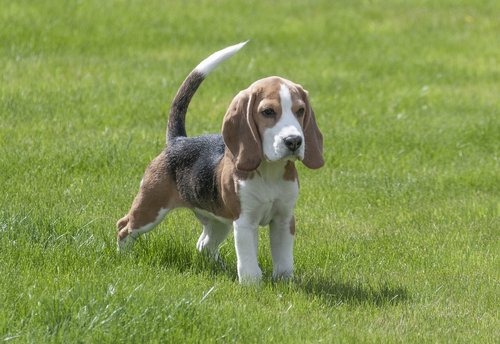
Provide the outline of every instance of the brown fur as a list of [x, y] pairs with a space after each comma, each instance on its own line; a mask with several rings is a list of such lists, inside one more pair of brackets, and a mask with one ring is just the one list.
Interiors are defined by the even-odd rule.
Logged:
[[292, 161], [288, 161], [286, 165], [285, 164], [285, 168], [283, 176], [284, 180], [290, 181], [294, 181], [298, 179], [297, 171], [295, 167], [295, 165]]
[[218, 177], [220, 181], [220, 188], [219, 193], [221, 196], [222, 201], [221, 203], [223, 206], [219, 213], [215, 215], [235, 220], [238, 218], [241, 210], [240, 207], [240, 203], [239, 199], [237, 195], [237, 181], [235, 178], [235, 170], [234, 165], [229, 157], [225, 155], [220, 164], [218, 170]]
[[291, 218], [289, 226], [290, 232], [293, 235], [295, 235], [295, 218], [293, 215], [292, 218]]
[[223, 121], [222, 133], [224, 140], [229, 152], [226, 152], [225, 156], [231, 158], [237, 170], [244, 171], [253, 171], [258, 167], [262, 158], [262, 154], [261, 139], [253, 118], [253, 109], [255, 98], [249, 91], [242, 91], [232, 101]]
[[117, 222], [118, 238], [121, 239], [125, 238], [132, 230], [140, 228], [155, 221], [159, 212], [163, 208], [172, 209], [177, 207], [186, 206], [179, 196], [173, 180], [165, 173], [166, 169], [165, 165], [166, 163], [165, 154], [163, 151], [159, 156], [154, 159], [147, 168], [142, 181], [139, 192], [135, 198], [128, 214]]
[[304, 99], [306, 106], [306, 111], [304, 117], [303, 127], [305, 140], [305, 153], [303, 161], [304, 165], [312, 169], [316, 169], [321, 167], [324, 165], [323, 154], [323, 137], [316, 123], [314, 112], [310, 104], [309, 99], [308, 92], [299, 85], [298, 89]]

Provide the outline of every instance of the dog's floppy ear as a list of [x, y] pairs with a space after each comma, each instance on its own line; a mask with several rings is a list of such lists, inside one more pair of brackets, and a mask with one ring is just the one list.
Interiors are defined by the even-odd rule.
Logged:
[[245, 171], [253, 171], [260, 165], [262, 158], [262, 154], [261, 139], [254, 120], [253, 111], [255, 96], [248, 90], [240, 92], [232, 101], [224, 117], [222, 129], [222, 133], [225, 144], [234, 157], [235, 165], [238, 170]]
[[308, 92], [299, 86], [298, 88], [302, 96], [306, 106], [306, 111], [304, 117], [303, 129], [305, 138], [305, 150], [304, 157], [302, 161], [307, 168], [316, 169], [321, 167], [324, 165], [323, 152], [323, 137], [316, 123], [314, 112], [310, 104]]

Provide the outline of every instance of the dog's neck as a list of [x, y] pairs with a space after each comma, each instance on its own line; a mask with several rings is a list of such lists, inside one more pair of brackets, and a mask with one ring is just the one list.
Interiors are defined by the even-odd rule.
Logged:
[[260, 176], [263, 180], [268, 181], [275, 181], [280, 179], [283, 180], [287, 168], [294, 167], [294, 162], [289, 160], [283, 160], [273, 161], [263, 160], [255, 171], [256, 175]]

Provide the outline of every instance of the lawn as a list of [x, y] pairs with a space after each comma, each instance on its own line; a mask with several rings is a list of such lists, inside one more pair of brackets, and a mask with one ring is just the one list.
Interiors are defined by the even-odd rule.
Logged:
[[[210, 343], [411, 342], [499, 343], [500, 339], [500, 160], [500, 1], [402, 1], [114, 1], [0, 1], [0, 341], [17, 343], [134, 342]], [[155, 230], [139, 240], [130, 255], [116, 253], [115, 222], [127, 212], [148, 162], [163, 149], [168, 106], [182, 80], [196, 64], [215, 50], [249, 39], [248, 46], [212, 73], [194, 97], [186, 122], [189, 136], [220, 131], [223, 115], [234, 94], [262, 76], [280, 75], [303, 85], [309, 92], [319, 125], [325, 137], [325, 167], [316, 171], [298, 165], [302, 188], [296, 210], [295, 280], [273, 283], [268, 230], [260, 230], [259, 258], [265, 281], [258, 287], [241, 287], [237, 282], [236, 259], [232, 237], [220, 248], [226, 269], [200, 256], [194, 247], [201, 230], [195, 217], [187, 210], [177, 210]]]

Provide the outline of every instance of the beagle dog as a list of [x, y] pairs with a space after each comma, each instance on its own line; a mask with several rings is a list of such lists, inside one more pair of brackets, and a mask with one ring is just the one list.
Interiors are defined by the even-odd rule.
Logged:
[[221, 135], [208, 135], [196, 137], [187, 137], [185, 126], [185, 117], [190, 100], [208, 73], [218, 65], [241, 49], [246, 42], [223, 49], [213, 54], [201, 62], [188, 76], [179, 89], [172, 103], [167, 128], [167, 145], [165, 150], [150, 163], [146, 170], [140, 185], [140, 189], [127, 215], [117, 222], [117, 238], [119, 250], [129, 247], [138, 236], [153, 229], [171, 210], [182, 206], [191, 209], [204, 227], [197, 243], [197, 250], [205, 252], [217, 259], [219, 246], [233, 227], [237, 257], [238, 278], [241, 283], [260, 281], [262, 273], [257, 260], [258, 227], [269, 225], [274, 278], [290, 278], [293, 273], [293, 248], [295, 229], [295, 221], [293, 212], [299, 189], [298, 175], [294, 164], [297, 159], [310, 169], [320, 168], [324, 163], [322, 155], [323, 140], [306, 92], [300, 85], [279, 77], [269, 77], [257, 81], [241, 92], [233, 99], [224, 117]]

